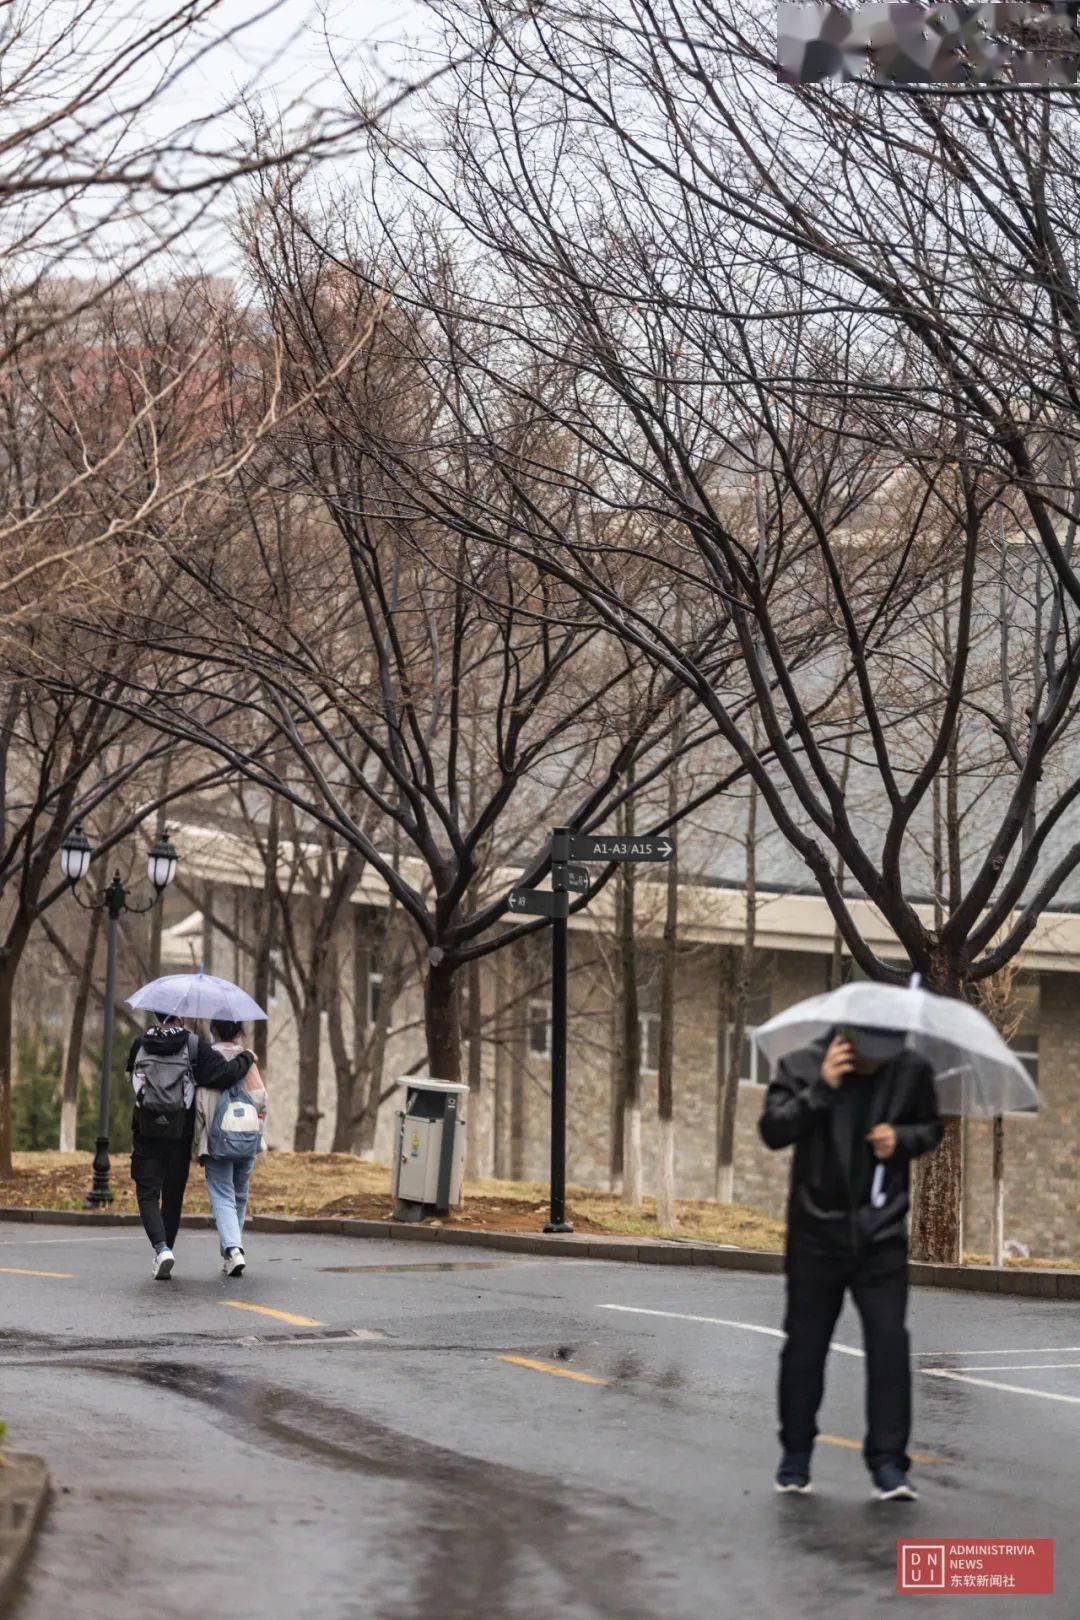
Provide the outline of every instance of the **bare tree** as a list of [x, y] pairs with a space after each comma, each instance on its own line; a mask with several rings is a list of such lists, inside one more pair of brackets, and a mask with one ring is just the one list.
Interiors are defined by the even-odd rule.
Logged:
[[[477, 47], [443, 102], [448, 152], [387, 156], [388, 168], [473, 245], [474, 323], [487, 334], [498, 307], [499, 355], [482, 361], [485, 390], [528, 401], [577, 445], [604, 455], [586, 467], [590, 501], [607, 512], [644, 486], [658, 529], [684, 547], [678, 564], [645, 535], [628, 552], [711, 595], [754, 698], [770, 765], [732, 719], [728, 697], [658, 614], [645, 611], [578, 535], [552, 536], [506, 509], [473, 514], [473, 532], [523, 550], [560, 583], [574, 583], [611, 631], [686, 684], [731, 746], [831, 908], [845, 948], [864, 973], [895, 981], [905, 970], [876, 954], [858, 928], [837, 869], [885, 915], [909, 961], [937, 989], [959, 995], [1012, 959], [1080, 858], [1080, 839], [1067, 834], [1077, 783], [1043, 796], [1034, 827], [1026, 810], [1071, 732], [1080, 666], [1073, 620], [1080, 595], [1069, 558], [1076, 489], [1061, 474], [1062, 447], [1070, 444], [1075, 346], [1058, 341], [1076, 322], [1071, 276], [1047, 266], [1073, 263], [1064, 193], [1073, 184], [1075, 127], [1047, 98], [1017, 104], [966, 99], [857, 93], [852, 117], [831, 94], [770, 86], [772, 40], [711, 5], [589, 4], [568, 15], [492, 4], [444, 7], [450, 45]], [[1002, 512], [1010, 533], [1027, 529], [1055, 572], [1060, 625], [1038, 656], [1048, 676], [1025, 734], [997, 727], [1000, 766], [992, 816], [939, 929], [925, 922], [915, 898], [930, 886], [910, 855], [971, 691], [971, 636], [993, 589]], [[863, 752], [877, 782], [878, 814], [855, 816], [810, 707], [826, 679], [856, 695]], [[960, 1130], [954, 1121], [922, 1176], [915, 1223], [916, 1252], [947, 1260], [960, 1254]], [[953, 659], [932, 687], [933, 731], [914, 766], [908, 745], [918, 728], [910, 678], [932, 679], [923, 597], [946, 567], [955, 580], [950, 606]], [[733, 467], [765, 490], [765, 554], [748, 547], [724, 500]], [[808, 601], [819, 603], [838, 633], [829, 654], [794, 670], [789, 635]], [[569, 364], [575, 377], [543, 390], [521, 364], [523, 354]], [[422, 300], [410, 236], [393, 272]], [[1037, 289], [1037, 315], [1015, 296], [1020, 285]]]

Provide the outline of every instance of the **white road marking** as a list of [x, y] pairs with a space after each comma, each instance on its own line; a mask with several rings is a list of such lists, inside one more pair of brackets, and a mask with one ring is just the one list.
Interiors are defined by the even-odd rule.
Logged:
[[[633, 1314], [724, 1326], [780, 1338], [786, 1337], [782, 1330], [737, 1320], [606, 1303], [597, 1308]], [[991, 1380], [948, 1369], [919, 1367], [917, 1371], [924, 1375], [948, 1379], [1001, 1390], [1080, 1405], [1080, 1396], [1065, 1395]], [[864, 1351], [835, 1342], [829, 1347], [834, 1351], [864, 1359]], [[986, 1371], [1011, 1370], [988, 1367]], [[998, 1351], [998, 1355], [1011, 1353]], [[972, 1352], [955, 1352], [960, 1355]]]
[[987, 1366], [982, 1364], [974, 1366], [964, 1366], [947, 1369], [931, 1369], [923, 1368], [919, 1370], [926, 1373], [933, 1371], [970, 1372], [1010, 1372], [1028, 1370], [1050, 1370], [1080, 1368], [1080, 1361], [1065, 1362], [1030, 1363]]
[[1080, 1345], [1074, 1346], [1030, 1347], [1026, 1346], [1003, 1349], [965, 1349], [931, 1352], [925, 1351], [913, 1352], [917, 1357], [928, 1359], [938, 1359], [949, 1356], [997, 1356], [1017, 1354], [1047, 1354], [1080, 1353]]
[[979, 1377], [973, 1377], [947, 1369], [922, 1368], [918, 1370], [926, 1376], [952, 1380], [1013, 1393], [1019, 1393], [1035, 1397], [1080, 1405], [1080, 1397], [1041, 1390], [1025, 1386], [1019, 1386]]
[[[721, 1325], [783, 1339], [786, 1335], [783, 1330], [737, 1320], [613, 1304], [600, 1304], [598, 1308], [628, 1313], [714, 1325]], [[836, 1352], [864, 1359], [864, 1354], [862, 1350], [833, 1341], [830, 1348]]]
[[0, 1247], [18, 1247], [80, 1243], [99, 1243], [113, 1241], [146, 1241], [145, 1234], [140, 1230], [136, 1232], [128, 1232], [117, 1234], [106, 1234], [90, 1237], [69, 1237], [46, 1239], [30, 1238], [22, 1240], [5, 1239], [0, 1241]]

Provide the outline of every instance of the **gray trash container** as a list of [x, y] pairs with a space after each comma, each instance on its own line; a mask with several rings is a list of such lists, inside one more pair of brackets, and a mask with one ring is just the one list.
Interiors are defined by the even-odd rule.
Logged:
[[467, 1085], [413, 1076], [405, 1077], [406, 1099], [404, 1108], [396, 1112], [393, 1219], [414, 1222], [437, 1213], [444, 1214], [461, 1202], [465, 1158]]

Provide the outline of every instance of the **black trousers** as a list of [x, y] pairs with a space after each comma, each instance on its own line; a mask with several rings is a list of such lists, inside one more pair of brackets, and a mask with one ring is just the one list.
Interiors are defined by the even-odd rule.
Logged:
[[825, 1363], [832, 1334], [848, 1288], [861, 1318], [866, 1359], [866, 1430], [863, 1453], [870, 1470], [893, 1460], [907, 1471], [911, 1413], [911, 1384], [909, 1340], [905, 1323], [908, 1285], [906, 1243], [889, 1241], [858, 1254], [829, 1256], [794, 1245], [787, 1255], [787, 1300], [784, 1327], [787, 1338], [781, 1357], [779, 1385], [780, 1439], [786, 1451], [810, 1452], [817, 1433], [816, 1416], [823, 1396]]
[[190, 1167], [192, 1150], [192, 1136], [186, 1133], [182, 1140], [172, 1141], [135, 1137], [131, 1159], [131, 1173], [135, 1186], [140, 1215], [148, 1238], [155, 1249], [165, 1243], [171, 1248], [176, 1240]]

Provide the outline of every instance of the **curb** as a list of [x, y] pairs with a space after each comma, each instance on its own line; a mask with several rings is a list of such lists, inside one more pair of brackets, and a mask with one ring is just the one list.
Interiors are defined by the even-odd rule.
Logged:
[[50, 1494], [50, 1480], [44, 1459], [27, 1454], [7, 1452], [0, 1474], [0, 1614], [5, 1613], [15, 1596], [28, 1565], [36, 1536], [44, 1517]]
[[[255, 1214], [247, 1224], [256, 1232], [303, 1233], [474, 1246], [503, 1251], [660, 1265], [700, 1266], [767, 1274], [783, 1273], [783, 1253], [700, 1243], [591, 1234], [565, 1235], [495, 1231], [344, 1217], [292, 1217]], [[910, 1282], [916, 1286], [1063, 1300], [1080, 1300], [1080, 1270], [1029, 1270], [935, 1264], [910, 1262]], [[31, 1208], [0, 1208], [0, 1221], [59, 1223], [73, 1225], [140, 1226], [138, 1214], [59, 1211]], [[183, 1228], [206, 1229], [214, 1225], [209, 1215], [184, 1215]]]

